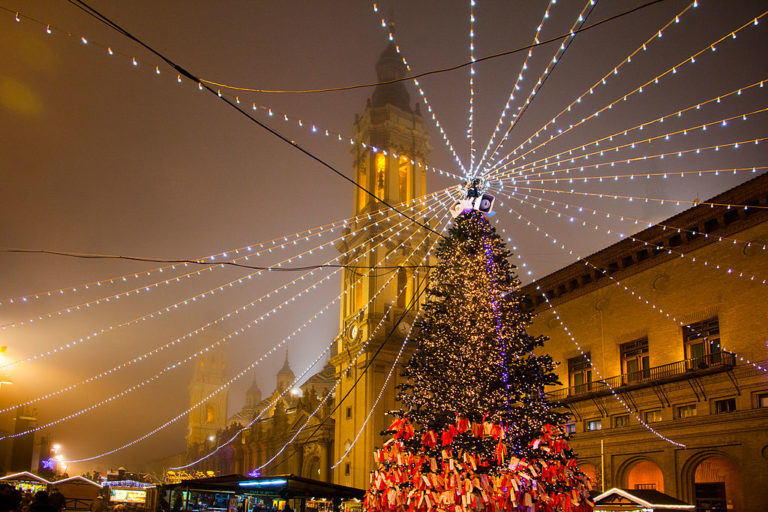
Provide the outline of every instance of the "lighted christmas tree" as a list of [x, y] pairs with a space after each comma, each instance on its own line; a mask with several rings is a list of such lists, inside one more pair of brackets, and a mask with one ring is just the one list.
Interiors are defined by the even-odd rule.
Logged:
[[391, 437], [375, 455], [377, 463], [365, 501], [366, 510], [426, 511], [431, 510], [531, 510], [572, 510], [587, 503], [588, 486], [560, 428], [566, 417], [552, 408], [544, 396], [544, 385], [558, 383], [551, 357], [533, 353], [546, 339], [527, 335], [532, 316], [522, 308], [522, 299], [516, 291], [520, 284], [509, 261], [510, 253], [485, 216], [475, 210], [459, 216], [437, 251], [437, 268], [432, 268], [430, 285], [416, 336], [417, 348], [403, 372], [407, 380], [399, 389], [400, 409], [392, 413], [396, 418], [388, 432]]

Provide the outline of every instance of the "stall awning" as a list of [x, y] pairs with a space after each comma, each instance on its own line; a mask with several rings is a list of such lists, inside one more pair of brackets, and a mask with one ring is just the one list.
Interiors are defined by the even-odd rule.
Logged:
[[340, 485], [292, 475], [276, 475], [253, 478], [242, 475], [227, 475], [216, 477], [188, 480], [175, 484], [170, 484], [163, 486], [171, 489], [179, 487], [185, 489], [214, 492], [227, 492], [242, 493], [255, 492], [291, 498], [296, 497], [310, 497], [331, 499], [335, 498], [342, 499], [362, 499], [365, 494], [365, 490]]
[[671, 511], [684, 511], [688, 510], [693, 511], [696, 506], [688, 504], [668, 495], [655, 490], [647, 489], [625, 489], [613, 488], [594, 498], [595, 507], [594, 511], [625, 511], [636, 510], [640, 508], [654, 512]]

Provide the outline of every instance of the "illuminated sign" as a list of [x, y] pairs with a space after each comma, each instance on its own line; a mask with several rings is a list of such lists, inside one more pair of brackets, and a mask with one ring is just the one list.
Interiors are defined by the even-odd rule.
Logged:
[[120, 489], [110, 488], [110, 501], [114, 502], [129, 503], [137, 503], [144, 504], [146, 501], [146, 491], [137, 489]]

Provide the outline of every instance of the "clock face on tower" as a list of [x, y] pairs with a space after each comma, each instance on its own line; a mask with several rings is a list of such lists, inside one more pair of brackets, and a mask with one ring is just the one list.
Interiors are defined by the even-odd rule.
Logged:
[[350, 338], [353, 340], [357, 339], [359, 332], [359, 328], [357, 324], [353, 324], [350, 330]]

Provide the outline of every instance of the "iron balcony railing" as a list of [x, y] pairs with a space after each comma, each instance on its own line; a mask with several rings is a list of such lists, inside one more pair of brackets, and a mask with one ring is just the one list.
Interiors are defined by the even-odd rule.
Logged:
[[631, 373], [618, 375], [601, 380], [560, 389], [547, 393], [547, 397], [552, 401], [560, 401], [591, 394], [600, 394], [609, 393], [611, 389], [622, 389], [647, 386], [658, 382], [680, 380], [692, 375], [722, 371], [735, 367], [736, 361], [734, 354], [727, 352], [720, 352], [700, 356], [655, 367], [650, 368]]

